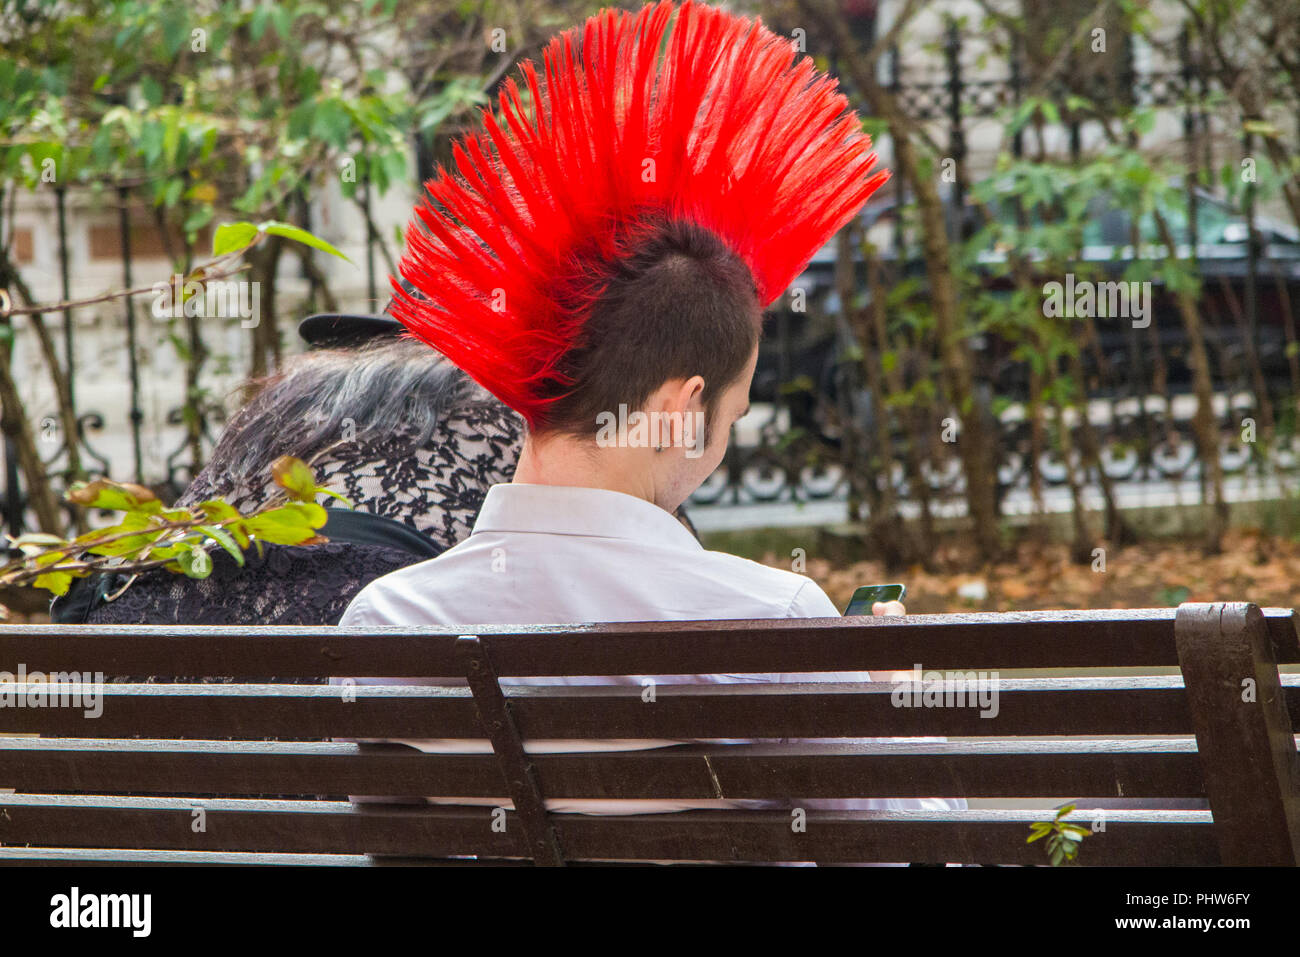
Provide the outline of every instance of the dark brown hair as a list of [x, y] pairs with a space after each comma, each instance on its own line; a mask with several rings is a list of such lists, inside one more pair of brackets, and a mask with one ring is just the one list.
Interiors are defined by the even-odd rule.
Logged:
[[762, 313], [751, 271], [713, 231], [688, 223], [662, 220], [643, 223], [629, 255], [619, 257], [611, 267], [611, 279], [598, 299], [577, 345], [565, 355], [558, 370], [571, 384], [554, 384], [557, 397], [548, 407], [538, 429], [584, 435], [597, 432], [597, 416], [603, 412], [616, 412], [621, 402], [636, 410], [667, 380], [698, 375], [704, 379], [705, 425], [711, 422], [720, 395], [740, 376], [761, 335]]

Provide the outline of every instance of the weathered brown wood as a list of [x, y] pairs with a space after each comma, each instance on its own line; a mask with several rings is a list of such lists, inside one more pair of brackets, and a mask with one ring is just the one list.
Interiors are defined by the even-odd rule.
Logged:
[[[633, 738], [661, 739], [921, 736], [991, 736], [1053, 734], [1191, 734], [1194, 730], [1179, 676], [1000, 679], [997, 717], [981, 718], [979, 708], [894, 707], [892, 683], [847, 683], [659, 685], [653, 705], [642, 701], [640, 686], [513, 686], [506, 693], [524, 739]], [[467, 688], [355, 687], [355, 701], [345, 701], [336, 688], [324, 686], [235, 686], [105, 685], [102, 716], [88, 720], [79, 709], [0, 708], [0, 731], [60, 737], [233, 738], [323, 739], [328, 738], [486, 738]], [[1293, 714], [1300, 713], [1300, 676], [1287, 675], [1287, 702]]]
[[1261, 609], [1273, 648], [1274, 658], [1280, 664], [1300, 664], [1300, 613], [1293, 609], [1276, 608]]
[[[472, 648], [446, 629], [386, 629], [348, 635], [335, 629], [207, 629], [0, 625], [0, 669], [166, 675], [449, 676], [445, 687], [356, 686], [354, 696], [320, 684], [110, 685], [97, 719], [73, 709], [0, 708], [0, 730], [40, 734], [40, 739], [0, 738], [0, 785], [24, 792], [0, 797], [1, 863], [357, 863], [509, 861], [743, 861], [1043, 863], [1041, 846], [1024, 844], [1029, 822], [1052, 816], [1044, 811], [808, 812], [806, 833], [791, 829], [790, 808], [802, 801], [860, 797], [1037, 797], [1105, 808], [1106, 828], [1084, 841], [1089, 864], [1190, 864], [1295, 862], [1295, 727], [1300, 726], [1300, 675], [1277, 676], [1276, 661], [1300, 661], [1294, 613], [1240, 605], [1213, 621], [1170, 609], [943, 616], [893, 619], [487, 627]], [[919, 661], [925, 669], [1005, 672], [1024, 667], [1183, 666], [1183, 676], [1000, 679], [996, 718], [980, 718], [978, 707], [898, 708], [892, 683], [660, 684], [648, 703], [635, 676], [620, 685], [510, 686], [509, 676], [909, 671]], [[718, 799], [772, 802], [780, 810], [697, 812], [631, 817], [546, 814], [542, 799]], [[705, 743], [631, 752], [526, 754], [522, 742], [541, 739], [826, 739], [730, 745]], [[490, 738], [495, 753], [448, 755], [320, 739], [332, 738]], [[425, 794], [515, 802], [502, 833], [493, 808], [345, 803], [343, 795]], [[1129, 801], [1192, 802], [1209, 797], [1215, 812], [1126, 808]], [[1241, 676], [1254, 678], [1262, 703], [1251, 710], [1237, 703]], [[844, 740], [946, 735], [946, 742]], [[191, 828], [194, 807], [205, 809], [206, 829]], [[276, 799], [204, 797], [213, 794], [278, 795]], [[1104, 735], [1105, 739], [1063, 740], [1064, 735]], [[453, 687], [469, 672], [476, 688]]]
[[481, 724], [487, 732], [514, 809], [534, 861], [539, 865], [553, 867], [564, 866], [564, 857], [552, 826], [531, 759], [526, 754], [510, 705], [503, 693], [491, 661], [477, 635], [462, 635], [458, 641], [465, 675], [472, 691]]
[[[61, 847], [96, 846], [108, 835], [123, 847], [168, 850], [251, 851], [394, 854], [439, 857], [461, 854], [520, 855], [509, 834], [523, 835], [517, 819], [510, 822], [504, 835], [490, 831], [491, 809], [380, 807], [360, 812], [336, 801], [305, 809], [305, 802], [30, 796], [6, 803], [7, 820], [0, 817], [0, 840]], [[735, 811], [626, 816], [560, 814], [551, 816], [569, 860], [666, 860], [744, 862], [793, 861], [839, 862], [909, 860], [939, 863], [1041, 864], [1042, 850], [1023, 841], [1031, 822], [1052, 816], [1048, 810], [806, 812], [806, 831], [793, 828], [791, 811]], [[1110, 810], [1106, 815], [1106, 828], [1085, 838], [1085, 848], [1093, 864], [1205, 865], [1219, 863], [1209, 811]], [[196, 833], [190, 826], [196, 806], [206, 810], [206, 831]], [[1087, 826], [1091, 818], [1077, 812], [1073, 818]]]
[[1238, 865], [1294, 865], [1300, 862], [1300, 763], [1294, 738], [1295, 727], [1285, 704], [1277, 666], [1261, 612], [1257, 607], [1243, 603], [1182, 605], [1177, 617], [1177, 640], [1218, 840], [1224, 863]]
[[[1007, 740], [726, 745], [688, 745], [633, 752], [532, 755], [542, 791], [553, 798], [796, 799], [866, 797], [1048, 797], [1105, 798], [1204, 797], [1204, 786], [1193, 738], [1162, 739]], [[157, 794], [437, 795], [444, 797], [502, 797], [508, 792], [495, 756], [425, 754], [400, 746], [273, 742], [124, 742], [95, 740], [0, 739], [0, 783], [31, 793], [78, 792]]]
[[801, 738], [901, 736], [970, 736], [1060, 734], [1188, 734], [1191, 727], [1179, 679], [1173, 677], [1071, 679], [1001, 679], [996, 717], [984, 718], [975, 707], [895, 707], [893, 683], [853, 684], [745, 684], [657, 687], [654, 704], [643, 703], [636, 687], [569, 688], [566, 696], [538, 687], [510, 689], [519, 725], [526, 738], [580, 738], [610, 736], [634, 738]]
[[[1132, 610], [1058, 611], [918, 616], [890, 619], [836, 619], [519, 626], [480, 626], [475, 630], [490, 648], [502, 677], [527, 674], [658, 674], [669, 660], [685, 673], [792, 672], [798, 670], [907, 670], [917, 662], [939, 668], [996, 668], [1178, 666], [1173, 634], [1175, 608]], [[455, 639], [464, 629], [416, 628], [360, 629], [346, 633], [336, 629], [142, 626], [0, 625], [0, 671], [16, 671], [19, 663], [45, 671], [101, 670], [107, 675], [222, 675], [241, 678], [281, 675], [358, 676], [458, 675]], [[1300, 646], [1295, 615], [1291, 609], [1263, 610], [1279, 663], [1300, 663]]]
[[[1177, 666], [1173, 638], [1174, 609], [1146, 609], [917, 616], [889, 619], [841, 619], [625, 623], [592, 625], [480, 626], [476, 631], [490, 651], [502, 677], [529, 674], [660, 674], [668, 661], [683, 673], [777, 672], [911, 668], [918, 661], [931, 668]], [[455, 640], [466, 629], [424, 628], [371, 628], [345, 633], [336, 629], [140, 626], [0, 625], [0, 670], [15, 670], [19, 662], [40, 670], [101, 670], [110, 675], [221, 675], [251, 677], [271, 675], [376, 676], [458, 675]], [[1278, 617], [1279, 634], [1292, 626]]]
[[425, 754], [401, 745], [361, 745], [323, 742], [159, 741], [0, 738], [0, 785], [31, 793], [77, 792], [151, 794], [257, 794], [327, 796], [412, 794], [476, 797], [508, 794], [493, 754]]
[[[356, 807], [340, 801], [201, 799], [83, 795], [6, 795], [0, 817], [0, 843], [65, 846], [102, 846], [106, 840], [124, 847], [183, 850], [398, 854], [437, 857], [472, 855], [531, 857], [518, 816], [489, 807], [448, 807], [380, 804]], [[504, 814], [505, 829], [492, 826]]]
[[[1042, 811], [981, 810], [961, 812], [808, 812], [806, 833], [792, 834], [790, 812], [697, 812], [629, 818], [569, 815], [556, 816], [562, 842], [571, 858], [592, 859], [755, 861], [816, 861], [823, 864], [865, 861], [911, 861], [927, 863], [1043, 864], [1042, 850], [1023, 841], [1031, 822], [1049, 817]], [[1211, 865], [1219, 862], [1208, 811], [1108, 811], [1105, 831], [1093, 832], [1084, 842], [1090, 865]], [[1087, 827], [1090, 819], [1077, 813], [1071, 818]]]

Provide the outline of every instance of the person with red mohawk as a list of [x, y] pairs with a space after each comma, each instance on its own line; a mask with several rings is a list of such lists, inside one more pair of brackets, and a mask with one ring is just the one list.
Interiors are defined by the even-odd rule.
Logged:
[[[524, 418], [529, 428], [513, 482], [491, 487], [469, 537], [440, 556], [377, 579], [353, 599], [341, 625], [453, 625], [837, 616], [837, 608], [809, 578], [704, 548], [671, 513], [720, 465], [733, 423], [747, 412], [764, 311], [887, 178], [837, 83], [759, 22], [694, 3], [659, 2], [634, 13], [608, 10], [550, 41], [541, 71], [527, 62], [482, 118], [482, 130], [455, 144], [452, 168], [438, 171], [412, 221], [399, 271], [416, 296], [394, 280], [393, 316]], [[550, 810], [631, 813], [744, 802], [559, 801]], [[539, 742], [548, 750], [663, 746], [666, 742]], [[410, 741], [425, 750], [461, 750], [465, 741]], [[722, 675], [658, 680], [741, 680]], [[604, 680], [638, 685], [640, 676]], [[875, 612], [903, 613], [897, 602]]]

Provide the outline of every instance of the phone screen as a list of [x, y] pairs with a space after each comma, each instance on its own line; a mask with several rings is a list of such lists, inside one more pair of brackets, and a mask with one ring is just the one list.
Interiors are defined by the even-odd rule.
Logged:
[[855, 590], [844, 613], [845, 616], [866, 615], [872, 615], [872, 605], [877, 602], [896, 601], [901, 601], [905, 595], [906, 591], [905, 585], [900, 583], [862, 586]]

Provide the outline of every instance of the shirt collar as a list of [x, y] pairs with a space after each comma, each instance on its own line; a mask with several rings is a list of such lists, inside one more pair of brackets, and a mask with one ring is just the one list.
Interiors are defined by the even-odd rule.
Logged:
[[699, 550], [703, 547], [690, 531], [671, 514], [653, 503], [625, 493], [595, 488], [504, 483], [489, 488], [471, 534], [483, 532], [527, 532], [621, 539]]

